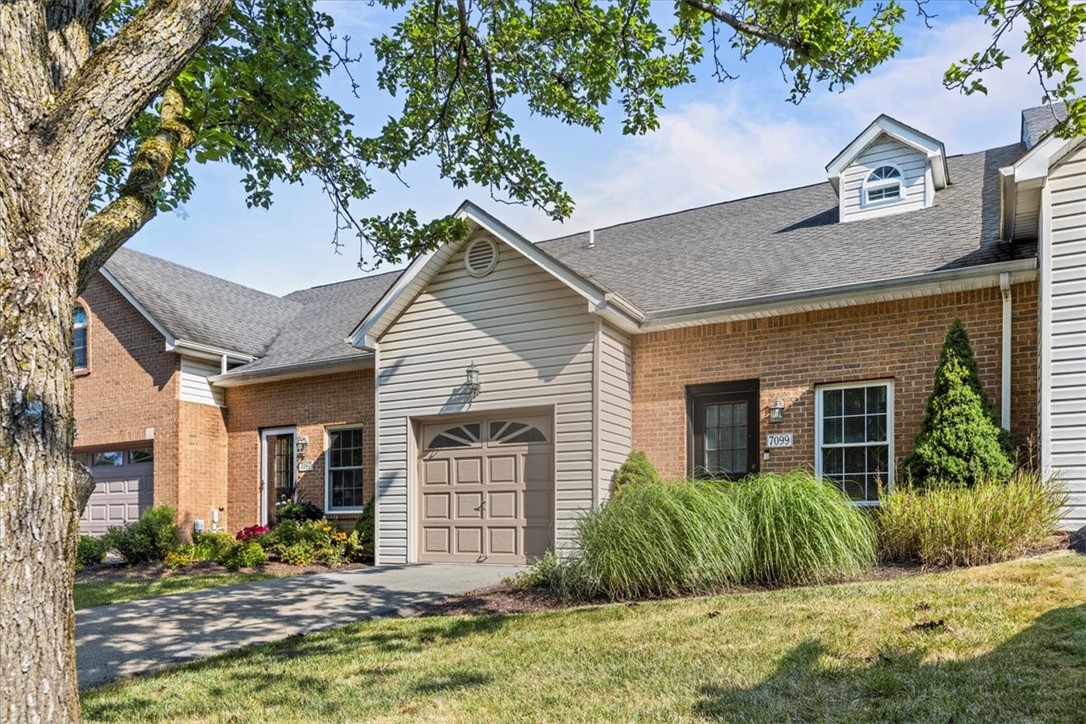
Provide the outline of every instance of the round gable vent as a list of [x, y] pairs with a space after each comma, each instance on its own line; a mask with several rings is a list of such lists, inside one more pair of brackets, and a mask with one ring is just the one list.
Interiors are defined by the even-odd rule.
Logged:
[[466, 271], [472, 276], [479, 277], [485, 276], [493, 271], [498, 261], [498, 247], [496, 241], [487, 237], [480, 237], [470, 241], [465, 251], [464, 263]]

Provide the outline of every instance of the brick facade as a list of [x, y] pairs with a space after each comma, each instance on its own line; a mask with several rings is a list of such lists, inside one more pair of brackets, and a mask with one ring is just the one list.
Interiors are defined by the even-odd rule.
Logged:
[[298, 458], [314, 462], [312, 471], [298, 473], [299, 499], [312, 502], [323, 507], [325, 500], [325, 471], [324, 467], [325, 431], [328, 426], [360, 424], [364, 431], [364, 457], [365, 501], [373, 495], [373, 474], [375, 459], [373, 374], [372, 369], [226, 388], [229, 473], [229, 522], [232, 530], [258, 523], [260, 515], [261, 429], [295, 426], [297, 436], [309, 438], [305, 455]]
[[[633, 448], [645, 451], [664, 477], [680, 477], [687, 473], [687, 385], [760, 379], [761, 445], [767, 432], [790, 431], [794, 434], [794, 447], [774, 449], [762, 470], [782, 471], [800, 467], [813, 467], [815, 458], [815, 385], [891, 378], [894, 383], [894, 453], [898, 461], [907, 454], [919, 429], [945, 332], [955, 317], [961, 317], [974, 346], [982, 381], [997, 411], [1000, 407], [1002, 300], [998, 287], [973, 291], [770, 318], [676, 329], [633, 336]], [[1037, 429], [1037, 284], [1033, 282], [1013, 286], [1012, 339], [1012, 432], [1020, 445], [1027, 445]], [[769, 424], [767, 408], [778, 396], [785, 404], [783, 424]]]
[[164, 337], [102, 276], [97, 275], [79, 301], [88, 313], [88, 369], [77, 373], [74, 388], [74, 406], [78, 432], [75, 444], [76, 452], [122, 447], [146, 442], [151, 434], [154, 440], [154, 504], [178, 505], [178, 404], [179, 361], [177, 356], [166, 351]]

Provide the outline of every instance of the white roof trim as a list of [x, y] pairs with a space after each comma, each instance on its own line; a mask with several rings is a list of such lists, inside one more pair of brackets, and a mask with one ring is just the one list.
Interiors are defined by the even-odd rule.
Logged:
[[131, 293], [104, 265], [99, 270], [102, 276], [165, 338], [166, 351], [171, 351], [175, 348], [177, 340]]
[[885, 114], [881, 114], [858, 136], [841, 151], [825, 168], [835, 190], [839, 190], [840, 178], [845, 169], [872, 143], [881, 135], [886, 135], [925, 154], [930, 164], [936, 189], [943, 189], [949, 182], [949, 176], [944, 145], [940, 141], [909, 126]]
[[[471, 202], [465, 201], [454, 215], [487, 232], [516, 251], [587, 300], [590, 312], [601, 316], [625, 331], [635, 331], [643, 315], [637, 308], [619, 295], [610, 293], [589, 281], [542, 251], [534, 244], [493, 216]], [[377, 342], [394, 320], [413, 300], [468, 239], [446, 244], [415, 259], [351, 334], [348, 341], [357, 348], [374, 349]]]
[[1025, 190], [1035, 190], [1043, 185], [1051, 170], [1082, 143], [1086, 143], [1086, 136], [1066, 139], [1049, 134], [1013, 164], [999, 169], [1002, 212], [1001, 219], [1001, 238], [1010, 239], [1015, 237], [1017, 230], [1014, 224], [1017, 208], [1019, 192]]

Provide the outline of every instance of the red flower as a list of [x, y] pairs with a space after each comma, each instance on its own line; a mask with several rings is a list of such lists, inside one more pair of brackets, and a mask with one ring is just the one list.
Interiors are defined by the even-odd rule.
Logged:
[[247, 541], [262, 536], [270, 531], [270, 526], [256, 525], [247, 527], [237, 533], [236, 538], [239, 541]]

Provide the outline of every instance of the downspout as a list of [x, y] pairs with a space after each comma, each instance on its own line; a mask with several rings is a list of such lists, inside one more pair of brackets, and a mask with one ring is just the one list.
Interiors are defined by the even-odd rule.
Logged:
[[1011, 365], [1012, 347], [1011, 343], [1012, 329], [1012, 298], [1010, 284], [1010, 275], [1007, 271], [1000, 274], [1000, 287], [1002, 298], [1002, 352], [1001, 375], [1001, 424], [1005, 430], [1010, 431], [1011, 425]]

